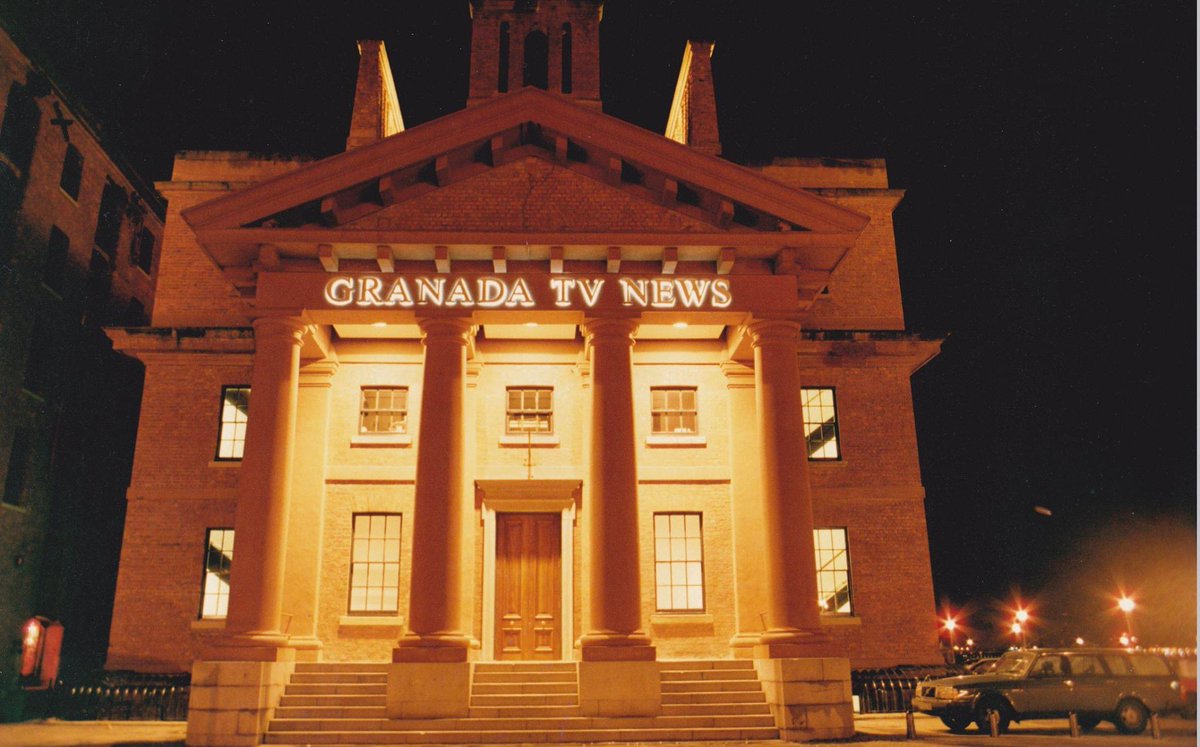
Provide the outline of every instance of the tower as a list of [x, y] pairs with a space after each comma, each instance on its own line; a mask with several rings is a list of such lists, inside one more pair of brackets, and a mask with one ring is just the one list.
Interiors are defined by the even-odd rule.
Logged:
[[563, 95], [598, 109], [601, 105], [599, 90], [599, 26], [602, 16], [603, 3], [598, 0], [472, 0], [472, 49], [468, 106], [526, 86], [533, 86]]

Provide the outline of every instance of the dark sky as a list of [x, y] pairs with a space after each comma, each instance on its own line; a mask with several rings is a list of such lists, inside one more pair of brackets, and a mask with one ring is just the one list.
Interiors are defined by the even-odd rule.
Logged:
[[[604, 9], [602, 92], [607, 113], [661, 132], [686, 38], [716, 40], [715, 77], [725, 155], [736, 161], [760, 161], [775, 155], [886, 157], [892, 185], [908, 191], [895, 220], [908, 327], [951, 334], [941, 356], [914, 377], [914, 387], [936, 593], [955, 605], [1008, 599], [1015, 588], [1041, 605], [1047, 617], [1081, 613], [1036, 596], [1062, 584], [1115, 589], [1099, 558], [1152, 555], [1189, 570], [1194, 600], [1196, 489], [1196, 10], [1192, 1], [1062, 2], [705, 2], [697, 0], [611, 0]], [[467, 1], [298, 3], [38, 0], [0, 0], [0, 15], [95, 115], [148, 179], [168, 178], [173, 150], [189, 148], [332, 154], [343, 146], [356, 65], [355, 38], [385, 39], [408, 126], [458, 110], [465, 101], [469, 32]], [[1153, 523], [1182, 529], [1183, 543], [1128, 546]], [[1127, 581], [1147, 599], [1175, 592], [1149, 573]]]

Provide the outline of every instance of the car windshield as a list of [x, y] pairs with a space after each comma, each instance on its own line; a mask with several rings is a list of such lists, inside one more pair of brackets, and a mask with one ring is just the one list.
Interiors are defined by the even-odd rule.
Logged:
[[1029, 652], [1009, 652], [1000, 657], [992, 671], [997, 674], [1006, 674], [1023, 675], [1036, 655]]

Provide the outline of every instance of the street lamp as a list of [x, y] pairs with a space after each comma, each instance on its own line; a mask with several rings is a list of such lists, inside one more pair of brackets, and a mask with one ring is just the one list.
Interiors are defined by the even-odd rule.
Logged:
[[1131, 619], [1131, 615], [1136, 606], [1133, 599], [1123, 594], [1118, 601], [1118, 607], [1122, 612], [1124, 616], [1126, 625], [1125, 626], [1127, 635], [1132, 639], [1134, 634]]
[[954, 634], [956, 627], [956, 623], [955, 619], [951, 617], [948, 617], [944, 620], [943, 625], [948, 634], [949, 644], [952, 656], [955, 649], [954, 642]]
[[1019, 635], [1021, 638], [1021, 647], [1025, 649], [1026, 645], [1025, 635], [1023, 627], [1020, 622], [1014, 621], [1011, 627], [1011, 632], [1015, 635]]

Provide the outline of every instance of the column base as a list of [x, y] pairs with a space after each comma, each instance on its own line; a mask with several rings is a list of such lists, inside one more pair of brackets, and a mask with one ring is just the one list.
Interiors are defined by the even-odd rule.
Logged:
[[854, 734], [854, 727], [849, 660], [844, 658], [761, 658], [755, 660], [755, 668], [782, 740], [796, 742], [851, 738]]
[[830, 642], [829, 637], [823, 633], [793, 628], [767, 630], [759, 636], [759, 642], [753, 648], [753, 658], [760, 659], [799, 658], [818, 656], [827, 653], [826, 648]]
[[761, 634], [740, 632], [734, 635], [730, 640], [728, 644], [731, 650], [731, 654], [733, 658], [747, 659], [754, 657], [754, 647], [760, 644], [761, 640]]
[[272, 631], [265, 632], [251, 631], [222, 636], [203, 648], [200, 659], [206, 661], [285, 662], [294, 662], [297, 657], [288, 635]]
[[289, 642], [289, 647], [296, 649], [296, 660], [303, 662], [316, 662], [321, 660], [321, 654], [323, 647], [323, 641], [318, 638], [309, 636], [301, 637], [293, 636]]
[[273, 649], [281, 654], [279, 661], [246, 660], [200, 660], [193, 664], [189, 702], [186, 743], [191, 747], [253, 747], [260, 744], [294, 668], [294, 650]]
[[649, 636], [639, 630], [629, 634], [610, 631], [594, 631], [581, 636], [579, 643], [582, 661], [653, 661], [656, 657], [656, 651]]
[[472, 652], [478, 650], [472, 648], [470, 638], [461, 634], [449, 633], [445, 634], [423, 635], [409, 634], [401, 638], [392, 652], [392, 662], [397, 663], [449, 663], [466, 662], [473, 658]]
[[[389, 719], [438, 718], [460, 718], [469, 716], [471, 675], [471, 665], [465, 658], [465, 649], [462, 649], [464, 659], [455, 661], [426, 659], [395, 661], [388, 669], [387, 681], [386, 714]], [[414, 651], [418, 649], [399, 649], [394, 650], [394, 656], [401, 651]], [[431, 649], [427, 651], [447, 651], [451, 649]]]

